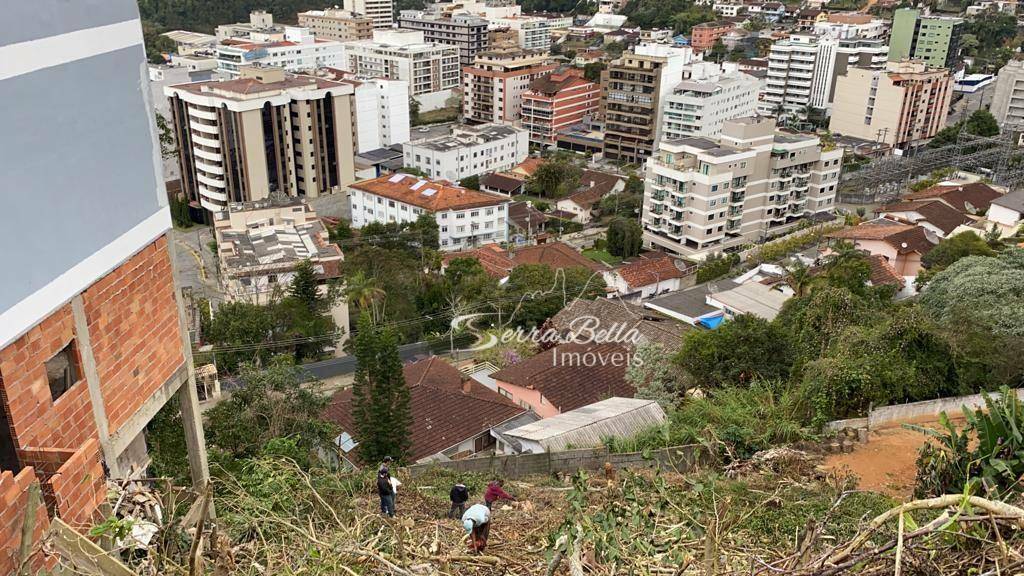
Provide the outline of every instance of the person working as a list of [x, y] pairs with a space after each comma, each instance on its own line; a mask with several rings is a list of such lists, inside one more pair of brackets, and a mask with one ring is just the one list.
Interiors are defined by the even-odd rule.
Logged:
[[486, 490], [484, 498], [486, 506], [490, 510], [492, 507], [494, 502], [501, 500], [515, 501], [515, 498], [503, 490], [503, 481], [499, 479], [490, 483]]
[[385, 468], [378, 472], [377, 481], [377, 487], [380, 500], [381, 513], [386, 516], [390, 517], [394, 517], [395, 513], [395, 487], [389, 473]]
[[489, 535], [490, 523], [490, 509], [484, 505], [478, 504], [473, 504], [462, 516], [463, 527], [469, 533], [470, 539], [469, 546], [471, 551], [478, 553], [482, 553], [486, 547]]
[[469, 492], [467, 487], [462, 482], [458, 482], [451, 488], [450, 495], [451, 507], [447, 517], [452, 518], [459, 518], [465, 513], [465, 505], [469, 497]]

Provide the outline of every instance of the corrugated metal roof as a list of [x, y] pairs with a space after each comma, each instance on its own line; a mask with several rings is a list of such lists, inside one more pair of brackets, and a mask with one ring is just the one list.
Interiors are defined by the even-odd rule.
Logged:
[[664, 422], [665, 413], [656, 401], [630, 398], [614, 397], [504, 432], [503, 436], [529, 440], [539, 443], [548, 451], [564, 450], [571, 445], [578, 448], [596, 446], [606, 437], [629, 437], [646, 428]]

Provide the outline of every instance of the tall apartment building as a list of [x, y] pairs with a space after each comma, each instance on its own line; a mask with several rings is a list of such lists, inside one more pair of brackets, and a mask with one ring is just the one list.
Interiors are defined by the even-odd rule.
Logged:
[[606, 158], [634, 163], [642, 162], [656, 149], [662, 125], [661, 116], [664, 100], [681, 80], [684, 66], [695, 60], [693, 51], [688, 48], [678, 48], [657, 44], [641, 44], [610, 63], [602, 73], [602, 92], [601, 109], [605, 122], [604, 154]]
[[672, 89], [672, 93], [665, 97], [662, 109], [662, 139], [675, 139], [693, 136], [715, 137], [720, 133], [724, 122], [730, 119], [755, 115], [758, 104], [758, 97], [761, 87], [761, 80], [739, 71], [737, 65], [732, 63], [694, 62], [684, 68], [683, 80]]
[[699, 24], [692, 27], [690, 45], [694, 51], [700, 53], [711, 49], [719, 38], [733, 30], [737, 26], [733, 23], [728, 21], [717, 21]]
[[557, 66], [550, 62], [548, 53], [543, 51], [535, 52], [518, 49], [485, 51], [477, 55], [474, 65], [463, 68], [463, 115], [468, 122], [501, 123], [511, 123], [519, 120], [523, 95], [533, 80], [555, 70]]
[[360, 228], [372, 222], [412, 222], [424, 214], [433, 214], [438, 225], [440, 249], [446, 251], [465, 249], [484, 244], [505, 242], [508, 237], [508, 207], [511, 202], [507, 196], [455, 186], [446, 181], [433, 181], [401, 173], [397, 173], [355, 183], [350, 186], [350, 209], [353, 227]]
[[788, 39], [776, 42], [771, 46], [766, 85], [758, 112], [767, 115], [778, 115], [780, 111], [789, 116], [805, 117], [807, 106], [829, 112], [835, 93], [835, 78], [853, 66], [881, 69], [885, 67], [887, 47], [880, 40], [855, 38], [839, 39], [824, 35], [803, 33], [791, 35]]
[[415, 97], [422, 112], [443, 108], [459, 86], [459, 52], [458, 47], [426, 43], [422, 32], [409, 30], [375, 30], [373, 39], [344, 43], [344, 64], [338, 67], [362, 76], [405, 81], [409, 83], [411, 96]]
[[472, 65], [478, 53], [488, 49], [488, 21], [478, 16], [464, 13], [458, 13], [445, 16], [440, 13], [415, 10], [402, 10], [398, 22], [400, 28], [424, 32], [424, 41], [433, 43], [456, 46], [459, 50], [460, 66]]
[[506, 125], [487, 124], [471, 126], [457, 126], [450, 135], [408, 142], [403, 145], [404, 166], [422, 170], [429, 177], [456, 182], [464, 178], [491, 172], [511, 169], [525, 160], [529, 152], [528, 132], [524, 129]]
[[236, 39], [223, 40], [216, 48], [217, 68], [219, 72], [233, 76], [237, 76], [242, 68], [253, 65], [279, 67], [291, 72], [304, 71], [326, 66], [339, 67], [343, 64], [343, 44], [336, 41], [317, 40], [307, 28], [293, 27], [285, 27], [284, 40], [278, 41], [260, 41]]
[[581, 69], [570, 69], [542, 76], [530, 83], [529, 88], [523, 95], [521, 114], [523, 127], [530, 131], [529, 141], [542, 145], [553, 145], [559, 130], [580, 122], [584, 117], [596, 114], [600, 104], [600, 86], [583, 78]]
[[374, 26], [374, 20], [367, 16], [336, 8], [330, 8], [323, 10], [314, 10], [298, 13], [298, 25], [307, 28], [318, 38], [344, 42], [365, 39], [371, 39]]
[[[137, 5], [133, 0], [105, 0], [102, 5], [51, 0], [6, 6], [9, 22], [0, 41], [0, 93], [4, 94], [0, 122], [19, 137], [0, 140], [6, 189], [20, 193], [4, 193], [5, 224], [0, 228], [0, 263], [5, 271], [0, 295], [0, 574], [55, 572], [57, 559], [42, 541], [52, 519], [57, 517], [83, 532], [104, 519], [99, 509], [107, 496], [106, 479], [146, 477], [148, 458], [144, 429], [171, 397], [179, 397], [193, 481], [202, 487], [209, 477], [188, 332], [183, 320], [181, 295], [175, 284], [166, 191], [159, 171], [160, 151], [148, 89], [140, 88], [140, 70], [146, 71], [143, 38]], [[42, 495], [43, 504], [29, 509], [29, 490]], [[28, 517], [34, 519], [34, 530], [22, 535]], [[53, 113], [67, 108], [73, 93], [73, 113]], [[19, 562], [25, 550], [32, 551], [24, 567]], [[44, 232], [38, 225], [40, 216], [48, 223]]]
[[645, 246], [695, 258], [701, 258], [784, 232], [815, 214], [827, 214], [833, 210], [841, 166], [842, 150], [824, 151], [816, 136], [784, 134], [775, 130], [775, 120], [770, 118], [746, 118], [727, 121], [718, 139], [690, 138], [662, 141], [655, 155], [647, 161], [642, 219]]
[[1024, 60], [1012, 59], [999, 71], [990, 110], [1000, 124], [1024, 124]]
[[394, 23], [393, 0], [345, 0], [343, 6], [345, 10], [371, 18], [375, 29], [387, 29], [392, 27]]
[[884, 40], [887, 32], [887, 22], [870, 14], [854, 13], [832, 13], [827, 15], [827, 19], [815, 22], [813, 29], [814, 33], [841, 39], [861, 38], [870, 40], [875, 39]]
[[906, 60], [901, 62], [889, 62], [885, 70], [872, 70], [853, 68], [838, 78], [835, 103], [829, 128], [836, 133], [889, 144], [895, 148], [906, 149], [925, 143], [945, 126], [953, 89], [953, 81], [949, 70], [944, 68], [931, 68], [921, 61]]
[[164, 91], [170, 100], [177, 141], [182, 187], [189, 198], [211, 212], [222, 211], [231, 202], [261, 200], [276, 192], [290, 196], [316, 197], [336, 190], [354, 179], [353, 110], [353, 85], [310, 76], [294, 76], [277, 69], [247, 67], [242, 69], [240, 77], [234, 80], [201, 82], [166, 87]]
[[960, 37], [964, 27], [964, 21], [959, 18], [924, 15], [917, 9], [909, 8], [902, 8], [895, 11], [893, 18], [889, 43], [889, 61], [908, 59], [922, 60], [930, 67], [942, 67], [953, 69], [958, 63]]

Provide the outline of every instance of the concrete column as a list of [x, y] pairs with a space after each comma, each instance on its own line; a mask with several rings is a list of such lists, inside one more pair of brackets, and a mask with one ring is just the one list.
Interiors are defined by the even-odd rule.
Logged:
[[118, 454], [112, 445], [110, 437], [109, 424], [100, 386], [100, 381], [91, 345], [91, 341], [82, 297], [80, 293], [71, 300], [76, 344], [82, 364], [83, 371], [87, 386], [95, 424], [97, 429], [100, 445], [109, 474], [112, 478], [123, 478], [128, 471], [122, 470], [118, 462]]

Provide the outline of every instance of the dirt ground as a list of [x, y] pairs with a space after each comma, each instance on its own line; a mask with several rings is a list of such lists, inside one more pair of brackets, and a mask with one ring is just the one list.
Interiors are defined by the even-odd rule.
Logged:
[[[837, 454], [826, 458], [824, 465], [827, 469], [856, 475], [859, 479], [859, 488], [884, 493], [897, 498], [908, 498], [912, 496], [916, 472], [916, 459], [920, 448], [926, 440], [925, 435], [902, 427], [902, 424], [894, 424], [870, 431], [869, 442], [865, 444], [858, 444], [853, 452], [846, 454]], [[936, 419], [923, 419], [912, 423], [931, 428], [939, 428]], [[954, 423], [958, 423], [958, 419], [953, 419]]]

